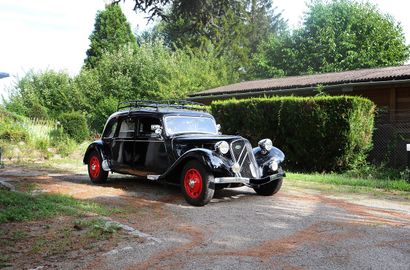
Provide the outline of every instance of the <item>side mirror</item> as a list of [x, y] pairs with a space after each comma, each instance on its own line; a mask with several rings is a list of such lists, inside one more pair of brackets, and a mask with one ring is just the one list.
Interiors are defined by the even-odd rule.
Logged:
[[220, 136], [222, 134], [221, 129], [221, 125], [219, 124], [216, 125], [218, 133]]

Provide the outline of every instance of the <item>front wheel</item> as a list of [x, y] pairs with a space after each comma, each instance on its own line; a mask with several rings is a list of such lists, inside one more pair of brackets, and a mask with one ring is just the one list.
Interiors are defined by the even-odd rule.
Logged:
[[182, 172], [180, 186], [185, 199], [189, 204], [196, 206], [203, 206], [207, 204], [212, 198], [214, 194], [214, 189], [213, 176], [199, 161], [193, 160], [187, 163], [184, 167]]
[[282, 185], [283, 179], [282, 177], [281, 179], [269, 182], [269, 183], [262, 185], [259, 187], [257, 187], [253, 188], [258, 195], [267, 196], [271, 196], [277, 193], [280, 189]]
[[102, 159], [100, 155], [97, 151], [94, 151], [90, 153], [88, 161], [88, 171], [91, 182], [96, 183], [103, 183], [107, 182], [108, 172], [103, 170], [102, 165]]

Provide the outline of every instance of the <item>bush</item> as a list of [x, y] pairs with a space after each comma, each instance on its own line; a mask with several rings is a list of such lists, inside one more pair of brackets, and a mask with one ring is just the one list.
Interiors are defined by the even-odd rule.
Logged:
[[23, 127], [21, 123], [22, 118], [6, 111], [3, 107], [0, 107], [0, 140], [8, 141], [8, 142], [12, 141], [15, 142], [26, 141], [28, 140], [29, 134]]
[[60, 121], [64, 131], [69, 137], [80, 143], [81, 142], [85, 140], [88, 136], [89, 134], [87, 126], [87, 122], [85, 117], [82, 113], [78, 112], [68, 112], [60, 115]]
[[22, 141], [26, 142], [28, 139], [29, 135], [27, 131], [21, 126], [13, 123], [6, 122], [0, 124], [0, 140], [2, 140], [14, 142], [18, 142]]
[[311, 97], [307, 98], [295, 97], [277, 97], [219, 101], [212, 103], [211, 108], [213, 115], [222, 126], [224, 133], [239, 134], [249, 139], [255, 145], [260, 138], [271, 138], [275, 145], [282, 149], [286, 156], [286, 166], [291, 169], [302, 171], [342, 171], [355, 168], [364, 162], [367, 154], [371, 147], [375, 105], [370, 100], [359, 97], [352, 97], [341, 96], [337, 97]]

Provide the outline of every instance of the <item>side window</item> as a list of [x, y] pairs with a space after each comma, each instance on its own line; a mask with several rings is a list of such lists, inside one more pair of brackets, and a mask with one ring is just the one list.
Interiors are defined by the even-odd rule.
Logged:
[[104, 131], [103, 138], [113, 138], [115, 134], [115, 132], [117, 128], [117, 123], [118, 125], [117, 118], [109, 123]]
[[141, 118], [139, 122], [139, 127], [138, 131], [139, 133], [139, 137], [157, 137], [155, 134], [155, 132], [151, 130], [151, 125], [160, 125], [161, 123], [159, 119], [152, 117], [143, 117], [145, 118]]
[[125, 119], [121, 122], [118, 138], [134, 138], [136, 124], [136, 119], [132, 118], [129, 118]]

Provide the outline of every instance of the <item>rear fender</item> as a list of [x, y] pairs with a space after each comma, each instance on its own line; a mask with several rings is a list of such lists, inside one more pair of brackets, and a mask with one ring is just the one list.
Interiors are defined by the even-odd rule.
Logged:
[[97, 140], [90, 144], [87, 149], [84, 156], [83, 161], [84, 164], [88, 164], [89, 156], [90, 155], [92, 151], [97, 151], [101, 156], [102, 160], [106, 160], [103, 153], [103, 143], [101, 140]]

